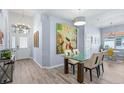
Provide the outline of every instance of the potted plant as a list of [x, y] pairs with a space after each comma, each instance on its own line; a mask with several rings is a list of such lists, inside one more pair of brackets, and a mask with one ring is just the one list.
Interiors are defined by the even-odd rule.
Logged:
[[9, 50], [3, 50], [1, 53], [1, 58], [6, 59], [10, 59], [11, 57], [11, 51]]

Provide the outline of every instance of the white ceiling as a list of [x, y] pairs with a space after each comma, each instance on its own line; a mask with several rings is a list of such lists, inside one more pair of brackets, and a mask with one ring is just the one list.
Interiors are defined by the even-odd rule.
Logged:
[[37, 10], [35, 9], [10, 9], [9, 12], [13, 12], [19, 14], [29, 16], [33, 16]]
[[19, 10], [15, 9], [17, 10], [11, 10], [9, 11], [15, 12], [21, 14], [23, 13], [24, 14], [28, 16], [33, 16], [37, 11], [47, 15], [51, 15], [53, 16], [62, 18], [68, 20], [72, 20], [76, 17], [78, 16], [82, 16], [86, 17], [86, 21], [88, 25], [91, 25], [101, 28], [115, 25], [124, 24], [124, 10], [122, 9], [118, 10], [120, 9], [48, 9], [32, 10], [34, 9], [26, 10]]

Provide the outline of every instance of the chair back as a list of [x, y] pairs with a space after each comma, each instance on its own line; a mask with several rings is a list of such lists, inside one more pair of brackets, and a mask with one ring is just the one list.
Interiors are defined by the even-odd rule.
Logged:
[[101, 56], [100, 61], [103, 61], [104, 59], [105, 53], [101, 52]]
[[80, 53], [79, 49], [73, 49], [73, 53], [74, 55], [78, 55]]
[[108, 56], [112, 56], [113, 54], [113, 49], [111, 48], [109, 48], [107, 52], [108, 52]]
[[91, 67], [93, 68], [99, 65], [99, 53], [94, 53], [91, 58], [90, 60], [91, 62]]
[[102, 54], [102, 59], [101, 60], [103, 61], [105, 56], [103, 52]]
[[65, 50], [64, 52], [66, 56], [76, 55], [80, 53], [81, 52], [77, 49], [72, 49], [74, 50]]
[[64, 53], [66, 56], [71, 56], [72, 54], [71, 50], [65, 50]]
[[103, 62], [105, 54], [102, 52], [100, 52], [99, 55], [99, 64], [101, 64]]

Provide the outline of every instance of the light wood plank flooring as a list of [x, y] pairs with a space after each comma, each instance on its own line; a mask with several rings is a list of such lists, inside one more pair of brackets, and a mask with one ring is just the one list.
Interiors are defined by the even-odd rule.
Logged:
[[[71, 68], [70, 69], [70, 74], [67, 74], [69, 75], [64, 74], [64, 68], [63, 66], [51, 69], [43, 69], [38, 66], [32, 59], [27, 59], [25, 60], [16, 61], [15, 63], [15, 67], [13, 75], [13, 82], [10, 84], [79, 84], [76, 79], [76, 75], [72, 75]], [[98, 80], [95, 69], [93, 72], [93, 80], [91, 83], [89, 77], [89, 71], [85, 72], [84, 75], [84, 83], [89, 84], [116, 84], [123, 83], [124, 85], [124, 61], [120, 62], [116, 62], [112, 61], [113, 62], [105, 62], [104, 65], [105, 72], [102, 74]]]

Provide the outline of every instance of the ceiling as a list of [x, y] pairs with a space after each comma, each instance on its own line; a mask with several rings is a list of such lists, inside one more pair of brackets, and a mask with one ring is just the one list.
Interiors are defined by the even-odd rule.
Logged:
[[86, 17], [86, 21], [88, 25], [93, 25], [93, 26], [101, 28], [110, 26], [124, 24], [124, 10], [122, 9], [41, 9], [37, 10], [33, 9], [26, 10], [25, 8], [25, 10], [21, 10], [15, 9], [16, 10], [11, 10], [9, 11], [15, 12], [21, 14], [23, 13], [24, 14], [28, 16], [33, 16], [36, 12], [40, 12], [44, 14], [53, 16], [62, 18], [68, 20], [72, 21], [75, 17], [79, 16], [83, 16]]
[[10, 9], [9, 12], [13, 12], [19, 14], [29, 16], [33, 16], [37, 10], [35, 9]]

